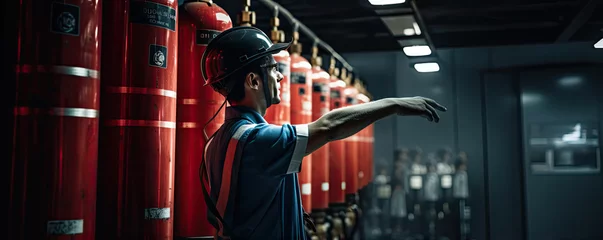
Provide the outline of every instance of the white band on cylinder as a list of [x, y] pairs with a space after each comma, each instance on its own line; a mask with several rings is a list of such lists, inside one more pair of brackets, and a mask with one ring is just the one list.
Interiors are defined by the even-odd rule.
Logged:
[[52, 235], [67, 235], [82, 234], [83, 232], [83, 228], [84, 220], [82, 219], [79, 219], [75, 220], [62, 220], [48, 221], [47, 224], [47, 234]]

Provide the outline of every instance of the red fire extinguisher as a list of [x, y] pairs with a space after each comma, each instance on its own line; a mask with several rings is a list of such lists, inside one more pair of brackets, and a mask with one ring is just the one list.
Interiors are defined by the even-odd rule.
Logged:
[[18, 27], [16, 70], [16, 98], [14, 112], [12, 162], [9, 211], [8, 239], [64, 239], [93, 240], [95, 232], [99, 107], [101, 24], [101, 1], [44, 1], [22, 0], [18, 5], [21, 18]]
[[[330, 188], [329, 179], [329, 144], [327, 144], [312, 153], [312, 158], [313, 162], [312, 167], [312, 204], [313, 212], [319, 212], [326, 211], [329, 206], [329, 192]], [[312, 121], [315, 121], [325, 114], [329, 112], [330, 98], [330, 90], [329, 86], [330, 80], [330, 75], [321, 68], [322, 64], [322, 59], [318, 55], [318, 49], [315, 45], [312, 50]]]
[[[299, 32], [295, 31], [293, 33], [293, 42], [290, 47], [291, 59], [291, 76], [290, 80], [291, 94], [291, 124], [306, 124], [311, 122], [312, 118], [312, 75], [311, 64], [304, 58], [300, 55], [302, 51], [302, 45], [298, 42], [299, 36]], [[299, 180], [301, 188], [302, 200], [302, 204], [306, 212], [311, 212], [312, 208], [312, 181], [312, 155], [308, 155], [303, 159], [302, 164], [301, 171], [299, 175]]]
[[[347, 187], [345, 175], [345, 159], [346, 155], [345, 148], [345, 142], [341, 140], [329, 142], [329, 182], [330, 186], [329, 195], [329, 203], [335, 207], [340, 206], [345, 203], [345, 191]], [[329, 84], [330, 90], [330, 111], [345, 106], [345, 97], [343, 91], [345, 90], [346, 84], [344, 81], [338, 78], [339, 73], [339, 69], [335, 67], [335, 59], [332, 57], [330, 68], [330, 80]]]
[[[225, 98], [208, 86], [204, 88], [202, 75], [200, 70], [201, 58], [208, 43], [216, 36], [223, 31], [232, 28], [233, 23], [227, 12], [210, 0], [199, 0], [195, 1], [187, 1], [179, 7], [178, 32], [178, 80], [176, 148], [176, 157], [174, 209], [174, 237], [202, 237], [213, 236], [215, 231], [213, 227], [206, 218], [207, 210], [201, 189], [202, 189], [198, 171], [201, 161], [199, 154], [200, 150], [205, 143], [203, 128], [209, 121], [206, 131], [209, 137], [219, 128], [224, 121], [224, 109], [218, 111]], [[210, 122], [216, 112], [218, 112], [215, 118]]]
[[[289, 52], [285, 50], [273, 55], [273, 56], [278, 65], [279, 72], [283, 75], [283, 79], [280, 82], [280, 90], [279, 88], [281, 102], [279, 104], [271, 105], [266, 111], [265, 118], [268, 123], [280, 125], [291, 122], [291, 111], [290, 78], [291, 58]], [[271, 24], [274, 28], [271, 32], [271, 40], [275, 43], [280, 42], [284, 42], [285, 38], [283, 31], [279, 31], [278, 28], [280, 22], [278, 17], [274, 16], [271, 20]]]
[[102, 32], [105, 40], [102, 51], [102, 73], [104, 77], [102, 84], [101, 109], [102, 113], [99, 145], [102, 150], [99, 155], [99, 200], [97, 204], [99, 209], [97, 239], [172, 239], [173, 221], [176, 116], [177, 58], [178, 60], [177, 9], [178, 2], [173, 0], [106, 1], [104, 5], [105, 14], [103, 20], [111, 27]]
[[[355, 198], [355, 195], [358, 189], [358, 147], [358, 134], [354, 134], [353, 136], [344, 139], [345, 147], [345, 152], [350, 154], [346, 154], [346, 157], [344, 161], [346, 174], [346, 195], [351, 198]], [[345, 106], [351, 106], [357, 104], [357, 97], [358, 92], [352, 83], [351, 79], [346, 76], [342, 76], [343, 79], [347, 79], [347, 85], [344, 91], [345, 102]]]
[[[365, 128], [359, 132], [358, 141], [359, 148], [358, 157], [359, 155], [358, 163], [359, 171], [358, 175], [359, 181], [359, 189], [366, 187], [370, 181], [371, 169], [370, 155], [369, 138], [370, 125]], [[366, 94], [366, 90], [364, 86], [360, 80], [356, 78], [356, 87], [359, 91], [357, 98], [359, 104], [368, 103], [370, 100]]]

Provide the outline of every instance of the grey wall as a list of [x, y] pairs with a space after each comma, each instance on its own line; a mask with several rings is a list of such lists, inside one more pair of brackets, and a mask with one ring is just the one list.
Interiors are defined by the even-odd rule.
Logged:
[[[390, 164], [393, 150], [398, 146], [420, 146], [426, 151], [433, 151], [443, 146], [447, 146], [466, 151], [469, 156], [469, 171], [473, 213], [472, 228], [475, 239], [521, 239], [524, 234], [522, 229], [524, 216], [522, 209], [523, 175], [518, 173], [521, 162], [493, 156], [506, 151], [520, 152], [521, 147], [517, 143], [511, 148], [497, 148], [495, 143], [485, 144], [486, 140], [506, 132], [496, 132], [496, 123], [484, 124], [489, 113], [491, 119], [501, 120], [505, 115], [495, 109], [484, 110], [486, 101], [500, 101], [506, 98], [511, 107], [517, 93], [511, 85], [515, 77], [519, 76], [519, 68], [555, 64], [560, 64], [552, 68], [561, 68], [566, 65], [593, 62], [603, 63], [603, 51], [594, 49], [590, 43], [574, 43], [557, 45], [515, 46], [490, 48], [456, 49], [439, 50], [441, 71], [434, 73], [418, 73], [409, 66], [410, 62], [402, 52], [344, 54], [345, 59], [360, 72], [364, 80], [370, 84], [369, 90], [377, 98], [392, 96], [414, 96], [419, 95], [432, 98], [448, 107], [449, 111], [442, 115], [442, 121], [437, 125], [418, 118], [403, 118], [387, 119], [376, 124], [376, 160], [386, 158]], [[498, 98], [488, 100], [483, 92], [487, 86], [482, 82], [498, 76], [487, 76], [486, 70], [499, 70], [511, 75], [498, 77], [498, 84], [504, 84], [508, 80], [507, 91], [498, 92]], [[521, 132], [516, 128], [515, 133], [505, 135], [510, 145]], [[519, 107], [508, 110], [510, 115], [518, 115]], [[537, 221], [547, 222], [549, 216], [542, 216]], [[514, 119], [514, 124], [519, 124], [518, 119], [508, 116]], [[512, 197], [509, 201], [502, 197]]]
[[[603, 178], [601, 173], [567, 173], [545, 174], [534, 173], [530, 170], [527, 157], [524, 161], [526, 192], [526, 210], [528, 233], [529, 239], [603, 239], [603, 230], [601, 226], [603, 219]], [[521, 92], [529, 98], [522, 102], [522, 113], [524, 141], [526, 141], [532, 124], [560, 124], [592, 123], [601, 126], [600, 120], [603, 92], [603, 65], [599, 66], [581, 66], [543, 71], [539, 70], [531, 70], [522, 72], [518, 79], [521, 84]], [[581, 80], [571, 85], [562, 85], [563, 81], [570, 79]], [[529, 147], [523, 149], [528, 157]]]

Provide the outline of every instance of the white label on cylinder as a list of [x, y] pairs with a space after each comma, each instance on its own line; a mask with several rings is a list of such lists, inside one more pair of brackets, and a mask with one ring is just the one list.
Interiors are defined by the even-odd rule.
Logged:
[[83, 224], [84, 220], [82, 219], [79, 219], [75, 220], [66, 220], [48, 221], [47, 224], [47, 233], [50, 235], [67, 235], [82, 234], [83, 232]]
[[163, 219], [161, 220], [169, 219], [170, 217], [170, 208], [146, 208], [148, 209], [144, 209], [144, 218], [147, 219]]
[[281, 97], [283, 102], [290, 102], [290, 94], [288, 93], [281, 93]]
[[310, 195], [311, 193], [311, 183], [304, 183], [306, 184], [302, 184], [302, 187], [301, 192], [302, 190], [302, 195]]
[[329, 189], [329, 183], [327, 182], [323, 182], [321, 185], [321, 190], [324, 191], [328, 191]]
[[312, 111], [312, 102], [308, 101], [303, 101], [302, 104], [302, 110], [303, 112], [307, 112], [311, 113]]
[[346, 182], [342, 182], [341, 185], [341, 189], [344, 190], [346, 189]]

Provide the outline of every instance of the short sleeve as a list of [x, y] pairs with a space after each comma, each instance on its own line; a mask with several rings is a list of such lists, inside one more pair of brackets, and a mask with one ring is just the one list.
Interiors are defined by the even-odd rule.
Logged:
[[301, 167], [302, 160], [305, 155], [308, 139], [308, 124], [296, 125], [285, 124], [281, 126], [270, 124], [258, 124], [250, 131], [244, 153], [246, 158], [256, 162], [257, 166], [262, 168], [261, 171], [270, 175], [277, 176], [299, 172]]

